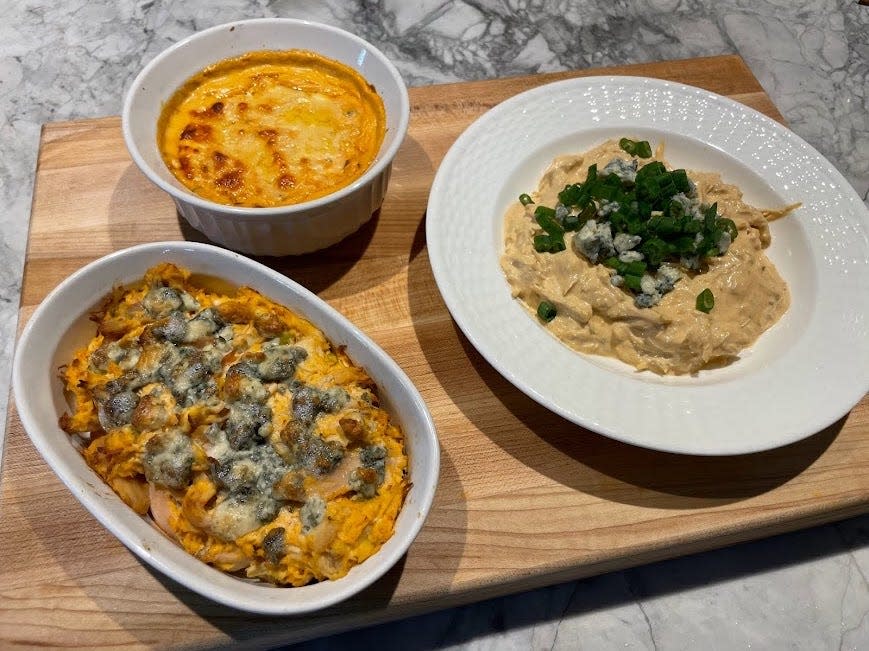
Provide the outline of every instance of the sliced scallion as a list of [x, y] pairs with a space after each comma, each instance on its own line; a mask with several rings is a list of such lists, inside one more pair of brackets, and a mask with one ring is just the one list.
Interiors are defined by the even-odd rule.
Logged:
[[537, 310], [537, 314], [540, 319], [545, 322], [549, 322], [554, 319], [557, 314], [557, 309], [551, 302], [544, 300], [539, 303]]
[[708, 314], [714, 308], [714, 296], [712, 292], [709, 288], [705, 288], [696, 298], [696, 309]]
[[649, 158], [652, 156], [652, 152], [650, 144], [648, 141], [636, 141], [626, 138], [621, 138], [619, 142], [620, 148], [631, 156], [636, 156], [640, 158]]

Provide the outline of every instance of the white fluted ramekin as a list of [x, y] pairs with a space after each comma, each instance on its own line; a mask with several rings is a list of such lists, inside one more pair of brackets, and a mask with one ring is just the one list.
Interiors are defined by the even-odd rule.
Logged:
[[[240, 21], [218, 26], [196, 33], [168, 48], [151, 61], [136, 78], [127, 92], [122, 113], [122, 125], [125, 142], [133, 161], [148, 178], [171, 196], [181, 216], [215, 243], [247, 254], [276, 256], [300, 254], [322, 249], [338, 242], [360, 228], [381, 205], [387, 189], [393, 160], [406, 134], [409, 118], [409, 101], [406, 87], [398, 71], [382, 52], [361, 38], [338, 28], [303, 20], [275, 18]], [[367, 171], [351, 184], [324, 197], [293, 205], [265, 208], [226, 206], [197, 196], [178, 182], [165, 164], [158, 149], [157, 125], [163, 105], [180, 85], [206, 66], [252, 50], [308, 49], [350, 66], [374, 86], [384, 102], [386, 114], [386, 134], [377, 157]]]

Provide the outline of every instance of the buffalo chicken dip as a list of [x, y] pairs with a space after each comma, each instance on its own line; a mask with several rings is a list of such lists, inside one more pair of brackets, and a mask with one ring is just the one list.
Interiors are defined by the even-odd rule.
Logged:
[[771, 242], [768, 221], [790, 210], [764, 211], [744, 203], [740, 189], [723, 181], [718, 173], [668, 169], [661, 146], [654, 153], [647, 141], [610, 140], [583, 154], [558, 157], [551, 163], [534, 194], [523, 194], [505, 215], [502, 267], [514, 296], [562, 342], [578, 351], [617, 358], [639, 369], [662, 374], [685, 374], [731, 362], [787, 311], [790, 299], [787, 286], [763, 251]]
[[222, 570], [282, 585], [299, 586], [325, 579], [337, 579], [376, 552], [391, 535], [409, 485], [403, 433], [379, 404], [376, 384], [311, 323], [251, 289], [221, 287], [211, 279], [199, 279], [177, 266], [163, 263], [149, 270], [141, 281], [113, 292], [94, 316], [98, 333], [61, 371], [73, 410], [62, 417], [60, 426], [74, 438], [88, 464], [139, 514], [150, 513], [155, 523], [192, 555]]

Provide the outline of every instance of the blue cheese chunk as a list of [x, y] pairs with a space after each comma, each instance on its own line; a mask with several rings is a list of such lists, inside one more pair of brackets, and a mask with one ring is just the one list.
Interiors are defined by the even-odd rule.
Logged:
[[300, 511], [300, 517], [302, 525], [302, 532], [307, 534], [311, 530], [316, 527], [323, 521], [326, 511], [326, 504], [322, 497], [318, 495], [313, 495], [305, 502]]
[[615, 251], [611, 227], [608, 222], [599, 223], [593, 219], [589, 219], [573, 237], [573, 245], [576, 251], [585, 257], [593, 264], [603, 260], [614, 255]]
[[177, 428], [171, 428], [157, 433], [147, 441], [142, 459], [144, 473], [148, 481], [156, 485], [173, 489], [180, 489], [187, 486], [191, 478], [193, 461], [193, 447], [191, 439], [181, 430]]
[[615, 201], [609, 201], [604, 199], [599, 202], [597, 212], [596, 214], [600, 217], [606, 217], [618, 211], [621, 207], [620, 203]]
[[619, 260], [626, 263], [641, 261], [644, 259], [644, 255], [637, 251], [632, 250], [628, 250], [623, 252], [618, 255]]
[[143, 306], [150, 316], [160, 318], [167, 316], [172, 312], [182, 307], [183, 303], [182, 299], [178, 291], [170, 287], [158, 286], [149, 290], [141, 302]]
[[620, 232], [615, 235], [613, 239], [613, 246], [618, 253], [623, 253], [631, 250], [640, 244], [642, 240], [641, 236]]
[[665, 263], [659, 267], [656, 276], [656, 287], [657, 291], [663, 294], [672, 290], [676, 283], [682, 276], [681, 272], [675, 266]]
[[638, 163], [637, 159], [623, 160], [625, 159], [615, 158], [608, 163], [602, 170], [602, 175], [614, 174], [624, 181], [632, 183], [635, 182], [637, 173]]

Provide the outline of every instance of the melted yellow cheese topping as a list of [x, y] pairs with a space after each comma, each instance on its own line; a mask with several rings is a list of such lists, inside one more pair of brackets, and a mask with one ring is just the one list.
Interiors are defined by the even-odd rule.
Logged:
[[282, 585], [297, 586], [320, 580], [338, 578], [376, 552], [390, 538], [409, 485], [403, 433], [379, 404], [375, 382], [309, 322], [249, 288], [229, 289], [167, 263], [150, 269], [139, 283], [115, 290], [96, 314], [97, 334], [61, 371], [73, 410], [61, 417], [60, 426], [73, 437], [89, 465], [138, 513], [147, 514], [189, 553], [220, 569]]
[[165, 163], [182, 184], [199, 196], [218, 203], [246, 207], [268, 207], [300, 203], [322, 197], [352, 183], [367, 170], [376, 157], [385, 134], [385, 109], [379, 94], [358, 72], [339, 62], [305, 50], [251, 52], [210, 65], [183, 84], [164, 106], [158, 125], [158, 146]]

